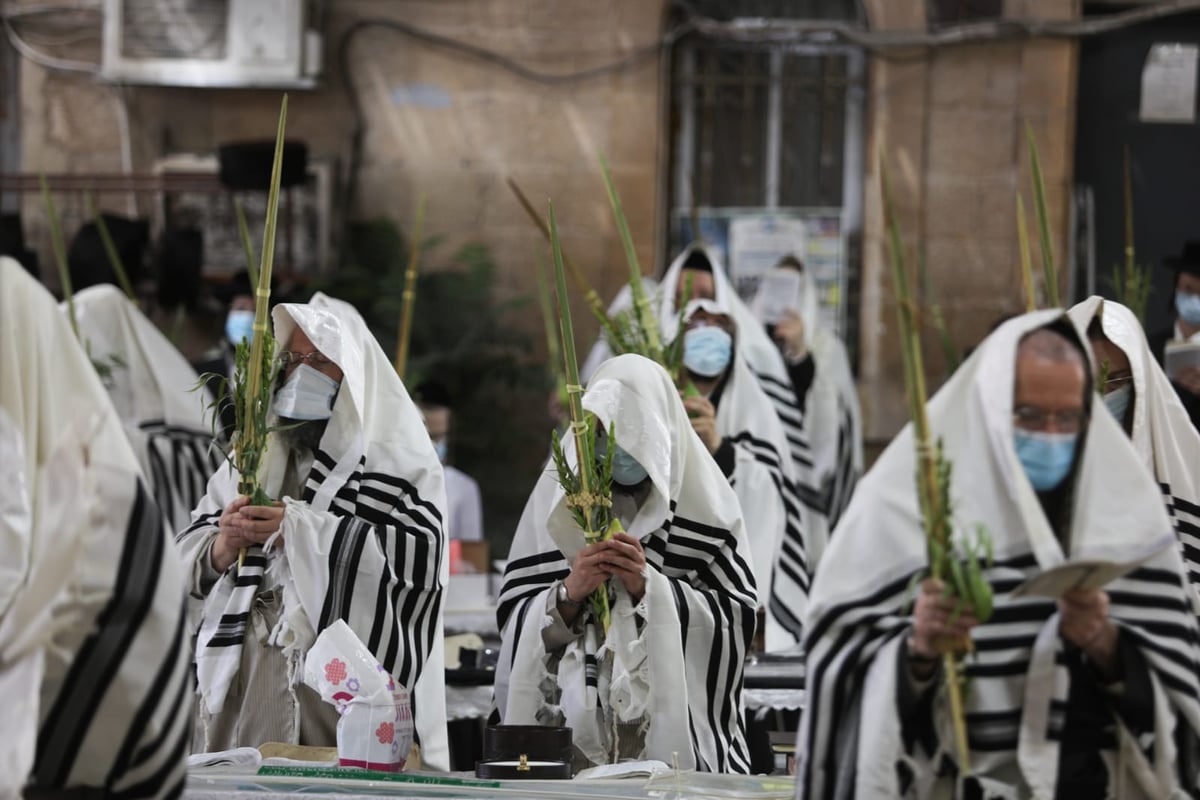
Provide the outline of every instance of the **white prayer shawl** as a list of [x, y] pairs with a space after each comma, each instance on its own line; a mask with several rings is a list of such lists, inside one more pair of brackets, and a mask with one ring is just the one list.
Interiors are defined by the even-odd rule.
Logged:
[[[1070, 673], [1055, 660], [1063, 653], [1056, 604], [1044, 598], [1010, 600], [1006, 595], [1026, 578], [1066, 558], [1012, 447], [1012, 408], [1015, 350], [1022, 335], [1064, 317], [1061, 310], [1048, 310], [1017, 317], [995, 331], [928, 404], [934, 436], [941, 437], [953, 469], [952, 499], [959, 527], [985, 524], [995, 545], [995, 565], [985, 573], [997, 596], [993, 619], [973, 631], [976, 654], [967, 660], [967, 720], [975, 775], [1015, 781], [1018, 797], [1051, 798], [1054, 793]], [[916, 780], [912, 796], [936, 796], [934, 764], [956, 761], [944, 695], [934, 707], [939, 754], [904, 751], [896, 708], [897, 658], [911, 627], [909, 582], [928, 564], [914, 484], [915, 458], [911, 425], [896, 438], [862, 482], [817, 572], [806, 621], [807, 701], [798, 736], [798, 798], [901, 797], [897, 769], [903, 764]], [[1183, 580], [1183, 568], [1157, 487], [1102, 404], [1092, 397], [1088, 432], [1079, 452], [1069, 535], [1071, 559], [1129, 560], [1147, 557], [1143, 566], [1108, 586], [1111, 616], [1122, 629], [1123, 646], [1137, 646], [1147, 665], [1156, 701], [1155, 735], [1135, 743], [1118, 721], [1120, 753], [1109, 753], [1110, 787], [1122, 787], [1120, 797], [1170, 797], [1175, 789], [1176, 742], [1200, 732], [1200, 650]]]
[[[819, 311], [819, 295], [810, 270], [799, 272], [785, 268], [773, 268], [801, 277], [801, 306], [796, 310], [803, 322], [806, 340], [815, 365], [814, 381], [808, 392], [804, 415], [805, 429], [813, 463], [814, 486], [820, 491], [825, 535], [835, 527], [848, 502], [863, 468], [863, 458], [860, 403], [845, 346], [836, 333], [823, 325]], [[825, 538], [818, 540], [814, 533], [809, 535], [811, 542], [809, 556], [815, 567], [824, 548]], [[764, 299], [757, 295], [751, 306], [760, 322]], [[760, 295], [768, 289], [765, 281], [759, 290]]]
[[212, 397], [206, 389], [196, 389], [200, 377], [182, 355], [142, 312], [112, 284], [99, 284], [76, 293], [74, 303], [80, 338], [85, 342], [91, 358], [106, 367], [107, 376], [101, 376], [169, 530], [175, 532], [189, 524], [191, 511], [204, 495], [207, 480], [224, 456], [214, 444], [212, 424], [204, 418]]
[[[449, 576], [445, 530], [446, 502], [443, 472], [416, 407], [388, 359], [359, 316], [321, 297], [311, 304], [280, 304], [273, 313], [277, 352], [285, 347], [298, 326], [319, 350], [341, 368], [345, 376], [300, 498], [282, 498], [287, 506], [281, 530], [285, 548], [250, 547], [241, 576], [232, 565], [208, 595], [196, 644], [199, 691], [209, 713], [219, 712], [239, 668], [247, 613], [259, 588], [268, 589], [276, 582], [283, 586], [282, 620], [270, 640], [287, 654], [305, 653], [318, 633], [338, 618], [345, 620], [394, 678], [411, 691], [417, 738], [425, 765], [448, 770], [448, 745], [445, 715], [442, 595]], [[188, 565], [205, 558], [223, 508], [237, 496], [238, 474], [225, 465], [211, 477], [207, 495], [193, 514], [194, 523], [178, 537]], [[288, 459], [287, 447], [273, 436], [261, 474], [267, 494], [278, 497]], [[301, 675], [279, 676], [294, 689]]]
[[[787, 650], [800, 642], [802, 635], [802, 621], [810, 586], [807, 533], [802, 521], [802, 511], [785, 431], [771, 403], [735, 344], [733, 357], [720, 395], [716, 418], [717, 434], [733, 443], [737, 459], [731, 481], [742, 509], [760, 598], [767, 607], [765, 641], [767, 651]], [[687, 305], [688, 319], [698, 311], [729, 316], [727, 308], [713, 300], [695, 300]]]
[[112, 797], [173, 797], [182, 793], [189, 736], [191, 680], [184, 630], [183, 576], [175, 546], [166, 532], [111, 403], [86, 354], [51, 296], [12, 259], [0, 257], [0, 477], [4, 486], [0, 499], [0, 685], [7, 700], [0, 746], [0, 797], [18, 797], [27, 780], [40, 790], [92, 787]]
[[1094, 296], [1072, 308], [1068, 313], [1084, 337], [1093, 319], [1099, 318], [1106, 337], [1125, 353], [1130, 362], [1134, 391], [1132, 424], [1130, 435], [1133, 446], [1142, 462], [1157, 479], [1173, 521], [1197, 605], [1200, 610], [1200, 438], [1168, 378], [1153, 356], [1140, 323], [1128, 308], [1116, 302]]
[[[614, 355], [602, 329], [601, 333], [580, 369], [581, 384], [586, 385], [599, 366]], [[630, 285], [626, 284], [619, 291], [607, 309], [606, 315], [611, 318], [621, 313], [629, 311], [633, 308], [633, 297]], [[643, 276], [642, 281], [644, 290], [652, 303], [657, 304], [656, 294], [659, 287], [654, 278]]]
[[[552, 620], [546, 610], [557, 581], [565, 577], [584, 540], [565, 506], [564, 492], [551, 466], [538, 480], [516, 531], [499, 600], [498, 619], [503, 641], [496, 679], [496, 706], [505, 724], [547, 724], [559, 719], [572, 728], [574, 743], [593, 764], [613, 761], [615, 723], [636, 724], [645, 739], [640, 757], [668, 761], [678, 752], [680, 767], [717, 772], [749, 772], [750, 761], [745, 738], [741, 694], [744, 656], [753, 636], [756, 596], [748, 543], [735, 493], [690, 426], [672, 380], [661, 367], [638, 355], [621, 355], [606, 362], [594, 376], [582, 402], [604, 426], [615, 425], [616, 442], [646, 468], [653, 488], [627, 529], [643, 543], [647, 560], [645, 597], [635, 607], [619, 580], [610, 581], [615, 599], [607, 642], [589, 610], [583, 634], [556, 653], [547, 653], [540, 633]], [[569, 463], [576, 460], [570, 438], [563, 447]], [[558, 655], [557, 675], [550, 672]]]
[[[808, 438], [806, 421], [781, 354], [764, 329], [733, 287], [715, 253], [699, 243], [693, 243], [683, 250], [669, 267], [660, 284], [659, 318], [665, 336], [672, 337], [677, 323], [676, 292], [680, 286], [683, 265], [694, 251], [699, 250], [705, 253], [712, 267], [715, 301], [728, 309], [739, 333], [737, 347], [773, 404], [777, 415], [783, 424], [791, 452], [798, 488], [806, 506], [819, 513], [822, 505], [813, 470], [812, 453]], [[810, 525], [806, 514], [805, 527]]]

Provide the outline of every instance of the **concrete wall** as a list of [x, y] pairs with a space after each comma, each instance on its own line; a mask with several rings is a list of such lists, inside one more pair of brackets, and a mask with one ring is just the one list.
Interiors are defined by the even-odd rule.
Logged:
[[[1076, 43], [1062, 40], [1034, 40], [957, 46], [908, 54], [906, 58], [872, 58], [870, 70], [867, 174], [859, 380], [868, 438], [890, 438], [907, 420], [902, 369], [896, 335], [896, 311], [886, 252], [877, 153], [882, 152], [888, 161], [910, 266], [924, 258], [954, 340], [963, 348], [976, 345], [1002, 316], [1025, 308], [1018, 257], [1015, 198], [1019, 189], [1024, 195], [1030, 233], [1035, 239], [1034, 268], [1040, 275], [1025, 136], [1026, 124], [1031, 126], [1040, 149], [1058, 262], [1064, 259], [1074, 145]], [[866, 4], [872, 28], [920, 31], [927, 27], [923, 3], [869, 0]], [[1009, 1], [1004, 8], [1007, 16], [1069, 19], [1079, 16], [1079, 0]], [[931, 328], [927, 330], [925, 354], [932, 393], [945, 375], [944, 360]]]
[[[652, 56], [617, 74], [550, 87], [519, 78], [488, 63], [384, 29], [368, 29], [355, 36], [351, 51], [352, 79], [360, 94], [367, 126], [356, 210], [359, 216], [387, 216], [408, 227], [420, 192], [428, 198], [425, 231], [447, 237], [437, 252], [445, 259], [466, 241], [482, 241], [492, 248], [498, 263], [498, 291], [502, 298], [533, 291], [531, 256], [546, 250], [504, 183], [513, 175], [541, 208], [553, 196], [566, 247], [604, 297], [615, 293], [623, 281], [624, 261], [596, 161], [597, 150], [607, 153], [645, 268], [653, 264], [658, 199], [659, 60]], [[333, 6], [321, 89], [291, 93], [287, 135], [307, 141], [312, 155], [347, 159], [353, 118], [334, 52], [343, 30], [360, 18], [390, 18], [496, 51], [539, 71], [561, 74], [615, 61], [659, 39], [665, 20], [666, 0], [616, 0], [600, 3], [553, 0], [479, 0], [470, 3], [339, 0]], [[122, 167], [117, 90], [82, 76], [49, 71], [25, 62], [21, 83], [22, 167], [25, 171], [117, 171]], [[211, 152], [220, 141], [273, 137], [279, 99], [277, 91], [129, 87], [123, 90], [128, 109], [133, 169], [143, 171], [164, 152]], [[45, 242], [39, 201], [31, 195], [25, 203], [33, 240]], [[576, 308], [583, 340], [596, 328], [581, 301]], [[127, 197], [107, 196], [100, 202], [115, 211], [127, 211]], [[63, 198], [68, 224], [79, 209]], [[73, 57], [96, 57], [86, 47]]]

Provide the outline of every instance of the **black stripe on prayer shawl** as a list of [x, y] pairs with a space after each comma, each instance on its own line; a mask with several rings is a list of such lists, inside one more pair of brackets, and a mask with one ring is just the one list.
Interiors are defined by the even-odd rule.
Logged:
[[204, 495], [207, 480], [224, 458], [212, 446], [212, 434], [181, 426], [167, 424], [162, 420], [149, 420], [139, 425], [139, 429], [147, 436], [146, 447], [150, 467], [152, 492], [165, 519], [173, 520], [177, 513], [185, 513], [195, 507]]
[[[170, 729], [165, 729], [158, 738], [147, 743], [135, 754], [134, 749], [139, 744], [139, 737], [148, 725], [153, 714], [166, 691], [169, 681], [174, 677], [181, 677], [174, 668], [175, 664], [170, 660], [164, 661], [147, 692], [142, 704], [134, 718], [115, 761], [106, 783], [110, 784], [131, 767], [141, 765], [163, 745], [164, 741], [170, 734]], [[187, 608], [181, 603], [179, 607], [179, 615], [175, 628], [175, 632], [168, 653], [179, 653], [182, 647]], [[170, 708], [181, 709], [184, 690], [190, 688], [190, 673], [185, 673], [180, 681]]]
[[[670, 584], [680, 625], [681, 647], [684, 653], [688, 653], [688, 634], [690, 626], [690, 611], [686, 596], [680, 583], [672, 580]], [[688, 703], [688, 724], [694, 762], [699, 765], [704, 761], [698, 745], [700, 738], [697, 730], [692, 706]], [[662, 557], [662, 550], [652, 550], [647, 546], [647, 552], [654, 553], [658, 556], [658, 561], [653, 565], [661, 571]], [[655, 538], [650, 541], [661, 543], [665, 547], [665, 542], [661, 539]]]
[[1200, 506], [1174, 496], [1169, 483], [1160, 483], [1167, 503], [1167, 508], [1178, 537], [1184, 562], [1187, 570], [1189, 583], [1194, 587], [1200, 588]]
[[[175, 800], [183, 795], [187, 776], [185, 765], [192, 732], [190, 726], [185, 725], [172, 746], [159, 770], [149, 776], [143, 781], [124, 790], [107, 793], [106, 797], [110, 800], [141, 800], [148, 797], [160, 797], [164, 800]], [[170, 776], [172, 772], [178, 773], [174, 777]]]
[[[442, 589], [429, 589], [440, 577], [443, 557], [440, 544], [443, 537], [442, 516], [434, 504], [420, 496], [414, 484], [398, 476], [364, 470], [365, 454], [336, 493], [329, 510], [341, 518], [329, 556], [330, 584], [319, 619], [321, 631], [339, 617], [349, 622], [353, 608], [358, 568], [368, 537], [374, 537], [387, 564], [376, 583], [370, 631], [366, 636], [367, 646], [396, 681], [412, 691], [420, 678], [432, 649], [442, 611]], [[337, 464], [330, 455], [318, 448], [302, 495], [310, 504]], [[411, 695], [414, 717], [418, 716], [419, 697]]]
[[218, 526], [220, 517], [223, 512], [219, 510], [210, 514], [201, 515], [186, 528], [175, 536], [175, 540], [177, 544], [181, 543], [191, 534], [200, 530], [214, 528]]
[[[60, 788], [68, 778], [100, 706], [113, 683], [153, 605], [159, 585], [157, 578], [165, 550], [161, 519], [142, 482], [138, 479], [111, 598], [96, 619], [96, 627], [79, 648], [64, 679], [63, 687], [44, 719], [38, 738], [34, 770], [35, 784], [43, 788]], [[185, 648], [178, 648], [164, 657], [172, 662], [177, 661]]]
[[839, 398], [839, 425], [835, 469], [827, 483], [824, 501], [829, 529], [832, 532], [846, 509], [853, 494], [859, 476], [854, 464], [853, 418], [848, 405]]
[[318, 631], [323, 631], [336, 620], [341, 619], [349, 622], [348, 615], [353, 596], [354, 580], [365, 542], [364, 524], [352, 517], [341, 517], [335, 532], [333, 542], [328, 555], [328, 566], [330, 581], [319, 618]]
[[569, 566], [561, 552], [554, 550], [509, 561], [506, 565], [497, 610], [498, 629], [503, 631], [513, 613], [519, 605], [523, 607], [528, 599], [539, 594], [554, 581], [564, 579], [569, 573]]
[[598, 663], [596, 657], [593, 653], [585, 653], [584, 663], [585, 665], [585, 685], [592, 688], [598, 688]]

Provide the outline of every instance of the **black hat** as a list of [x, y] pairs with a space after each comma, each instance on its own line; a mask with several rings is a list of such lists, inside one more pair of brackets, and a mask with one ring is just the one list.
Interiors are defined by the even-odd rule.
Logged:
[[1168, 257], [1163, 260], [1163, 266], [1178, 273], [1182, 272], [1200, 277], [1200, 240], [1190, 240], [1185, 242], [1181, 255]]
[[682, 266], [683, 270], [697, 270], [711, 273], [713, 270], [711, 262], [705, 250], [701, 247], [696, 247], [689, 253]]
[[436, 379], [422, 381], [412, 393], [418, 403], [425, 406], [436, 407], [453, 408], [453, 402], [452, 397], [447, 386]]

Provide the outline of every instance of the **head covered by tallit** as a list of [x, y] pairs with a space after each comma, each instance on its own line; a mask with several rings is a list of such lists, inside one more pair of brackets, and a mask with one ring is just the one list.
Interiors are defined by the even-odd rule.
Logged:
[[212, 398], [206, 389], [196, 387], [200, 379], [185, 358], [139, 309], [112, 284], [97, 284], [74, 295], [74, 306], [80, 337], [86, 343], [92, 359], [105, 368], [104, 383], [169, 529], [175, 532], [188, 524], [192, 510], [204, 494], [206, 482], [223, 456], [213, 443], [212, 423], [204, 417]]
[[[696, 241], [686, 247], [669, 266], [660, 283], [659, 319], [665, 336], [673, 336], [677, 317], [676, 295], [681, 296], [687, 285], [683, 267], [694, 253], [702, 253], [710, 265], [713, 278], [715, 301], [727, 309], [738, 330], [737, 350], [748, 365], [772, 403], [777, 416], [783, 424], [790, 450], [798, 490], [805, 506], [819, 513], [822, 507], [820, 488], [817, 484], [807, 422], [781, 353], [731, 283], [715, 251]], [[806, 529], [814, 527], [807, 512], [804, 521]]]
[[[995, 565], [984, 572], [995, 593], [995, 615], [971, 633], [977, 653], [968, 659], [966, 704], [974, 774], [1017, 779], [1022, 797], [1051, 798], [1055, 793], [1063, 713], [1070, 688], [1069, 670], [1057, 661], [1063, 654], [1056, 603], [1046, 598], [1010, 599], [1007, 595], [1026, 578], [1071, 559], [1145, 563], [1108, 587], [1111, 617], [1121, 629], [1123, 646], [1137, 646], [1149, 669], [1155, 699], [1153, 736], [1136, 743], [1119, 727], [1124, 784], [1131, 797], [1167, 797], [1174, 785], [1175, 743], [1200, 732], [1200, 651], [1182, 575], [1182, 565], [1157, 486], [1132, 449], [1126, 436], [1092, 393], [1087, 394], [1090, 418], [1077, 450], [1065, 554], [1015, 453], [1013, 415], [1015, 358], [1021, 337], [1053, 322], [1072, 332], [1061, 310], [1049, 310], [1019, 316], [998, 328], [928, 403], [933, 436], [941, 438], [953, 470], [951, 500], [958, 528], [985, 525], [995, 546]], [[911, 424], [898, 435], [862, 482], [816, 574], [806, 628], [808, 703], [799, 729], [799, 797], [833, 798], [853, 784], [858, 797], [899, 796], [900, 763], [926, 792], [939, 758], [955, 759], [944, 694], [934, 703], [939, 757], [905, 749], [896, 712], [898, 657], [911, 628], [909, 582], [927, 566], [926, 546], [916, 494], [914, 444]]]
[[1134, 393], [1130, 438], [1139, 458], [1157, 479], [1175, 526], [1196, 603], [1200, 603], [1200, 438], [1170, 381], [1154, 357], [1140, 322], [1128, 308], [1114, 301], [1093, 296], [1073, 307], [1068, 313], [1084, 337], [1094, 320], [1099, 319], [1105, 337], [1122, 350], [1129, 359]]
[[[861, 411], [856, 388], [844, 342], [822, 321], [816, 281], [808, 268], [799, 271], [786, 267], [774, 267], [769, 272], [780, 272], [798, 276], [801, 286], [800, 307], [796, 310], [803, 324], [805, 340], [815, 365], [815, 375], [804, 410], [805, 432], [811, 452], [814, 486], [818, 490], [825, 517], [823, 538], [835, 527], [851, 496], [863, 468]], [[768, 303], [765, 293], [770, 291], [770, 283], [764, 280], [749, 307], [761, 323], [763, 309]], [[821, 541], [814, 547], [813, 560], [818, 561], [825, 542]]]
[[[647, 470], [651, 487], [648, 496], [627, 528], [643, 544], [647, 562], [645, 595], [635, 607], [619, 580], [607, 641], [593, 618], [562, 653], [547, 653], [540, 634], [547, 621], [547, 601], [556, 581], [565, 577], [584, 541], [565, 504], [565, 493], [551, 467], [539, 478], [517, 528], [499, 600], [498, 619], [504, 641], [496, 681], [496, 704], [506, 724], [534, 724], [558, 718], [573, 729], [574, 744], [595, 764], [611, 761], [607, 739], [611, 721], [640, 725], [644, 738], [643, 757], [669, 761], [678, 752], [681, 766], [707, 771], [746, 772], [749, 767], [741, 705], [743, 660], [753, 634], [757, 600], [746, 535], [735, 493], [690, 426], [672, 380], [660, 366], [638, 355], [621, 355], [606, 362], [593, 377], [582, 403], [606, 429], [615, 425], [615, 441]], [[569, 463], [575, 462], [574, 445], [568, 437], [564, 450]], [[559, 687], [547, 696], [548, 677]]]
[[183, 790], [185, 749], [190, 733], [190, 666], [184, 635], [182, 569], [105, 390], [86, 354], [52, 297], [14, 260], [0, 256], [0, 479], [5, 489], [0, 494], [0, 691], [6, 699], [4, 746], [0, 746], [0, 796], [19, 796], [26, 782], [41, 790], [90, 787], [115, 796], [127, 792], [138, 797], [175, 797]]
[[[767, 610], [765, 640], [768, 652], [796, 646], [802, 635], [802, 620], [810, 586], [808, 554], [809, 545], [786, 435], [771, 403], [736, 345], [717, 401], [716, 424], [718, 435], [732, 443], [736, 453], [735, 469], [730, 479], [742, 508], [760, 597]], [[708, 299], [690, 301], [685, 311], [687, 320], [700, 311], [713, 315], [731, 316], [725, 304]], [[734, 330], [735, 343], [741, 330]]]
[[[287, 503], [281, 533], [285, 548], [250, 548], [243, 575], [255, 569], [284, 586], [283, 620], [271, 639], [289, 653], [307, 651], [317, 634], [338, 618], [344, 619], [390, 673], [412, 693], [416, 734], [425, 764], [448, 769], [448, 746], [445, 727], [442, 595], [448, 579], [444, 475], [418, 411], [393, 366], [361, 318], [338, 301], [317, 298], [310, 304], [281, 304], [272, 311], [277, 354], [288, 347], [293, 331], [299, 327], [319, 351], [339, 366], [344, 376], [300, 498], [277, 498], [290, 454], [282, 440], [272, 435], [261, 477], [268, 495]], [[201, 694], [211, 713], [219, 711], [236, 672], [245, 628], [235, 622], [253, 599], [253, 592], [238, 592], [237, 568], [230, 568], [208, 597], [197, 643], [198, 675]], [[187, 564], [206, 556], [222, 509], [237, 496], [238, 476], [231, 466], [221, 466], [210, 480], [207, 494], [180, 540]]]

